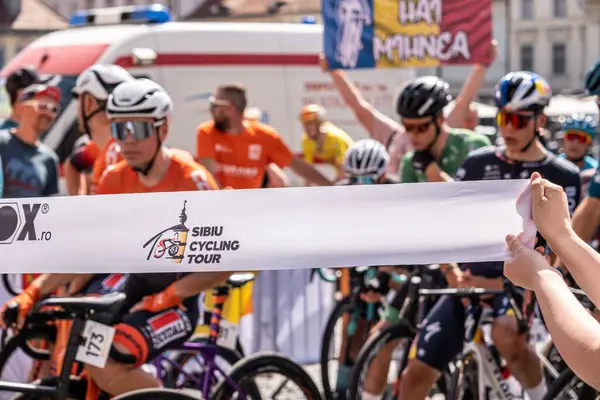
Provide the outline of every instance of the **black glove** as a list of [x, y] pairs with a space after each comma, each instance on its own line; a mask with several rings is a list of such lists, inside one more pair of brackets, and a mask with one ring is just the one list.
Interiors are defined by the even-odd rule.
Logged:
[[435, 162], [435, 160], [431, 154], [427, 151], [415, 151], [413, 156], [412, 163], [414, 170], [424, 173], [427, 168], [430, 164]]
[[390, 275], [386, 272], [381, 271], [377, 271], [376, 277], [370, 279], [365, 275], [365, 291], [373, 291], [380, 294], [385, 295], [389, 292], [389, 283], [391, 279]]

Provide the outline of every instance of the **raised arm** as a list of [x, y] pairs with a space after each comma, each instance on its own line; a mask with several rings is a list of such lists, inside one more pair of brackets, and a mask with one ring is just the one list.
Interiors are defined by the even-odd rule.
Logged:
[[467, 118], [469, 111], [470, 105], [475, 99], [484, 82], [486, 74], [490, 65], [494, 62], [497, 54], [497, 42], [493, 40], [491, 41], [488, 57], [489, 58], [482, 63], [475, 64], [470, 74], [465, 81], [457, 98], [454, 107], [446, 119], [448, 125], [454, 128], [467, 128], [464, 124]]

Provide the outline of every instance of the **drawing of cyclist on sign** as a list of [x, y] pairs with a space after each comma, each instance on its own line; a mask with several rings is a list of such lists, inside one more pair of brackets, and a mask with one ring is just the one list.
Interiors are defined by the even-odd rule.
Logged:
[[341, 0], [337, 3], [336, 11], [337, 33], [335, 55], [335, 59], [345, 68], [355, 68], [358, 63], [360, 53], [363, 48], [362, 35], [363, 37], [363, 29], [365, 25], [369, 26], [373, 24], [371, 10], [367, 0]]
[[181, 263], [184, 257], [185, 250], [187, 243], [187, 238], [189, 230], [185, 225], [186, 220], [187, 222], [186, 205], [187, 201], [184, 201], [184, 205], [179, 218], [180, 223], [164, 230], [152, 237], [149, 241], [144, 244], [143, 248], [147, 247], [151, 244], [150, 250], [147, 257], [147, 261], [153, 256], [154, 258], [159, 259], [166, 255], [165, 259], [172, 260], [176, 263]]

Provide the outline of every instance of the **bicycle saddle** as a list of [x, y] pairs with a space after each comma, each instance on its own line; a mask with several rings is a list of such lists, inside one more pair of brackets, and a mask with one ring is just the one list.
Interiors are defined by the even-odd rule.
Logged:
[[49, 298], [39, 303], [39, 308], [49, 306], [56, 307], [60, 307], [66, 310], [78, 313], [88, 313], [92, 311], [96, 313], [105, 312], [113, 314], [117, 314], [120, 310], [123, 303], [126, 299], [126, 295], [123, 293], [112, 293], [101, 296], [95, 297], [57, 297]]
[[251, 273], [236, 273], [232, 275], [231, 275], [227, 282], [231, 287], [235, 288], [239, 288], [251, 281], [255, 280], [255, 274]]

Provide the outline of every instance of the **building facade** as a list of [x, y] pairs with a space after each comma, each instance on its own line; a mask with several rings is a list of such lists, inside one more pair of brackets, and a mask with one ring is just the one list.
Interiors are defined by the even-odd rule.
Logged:
[[4, 8], [0, 6], [0, 14], [11, 16], [0, 21], [0, 69], [23, 48], [29, 43], [35, 39], [45, 34], [55, 30], [64, 29], [67, 25], [66, 20], [49, 8], [39, 0], [4, 0], [5, 4], [10, 4], [10, 8]]
[[511, 29], [510, 40], [511, 45], [510, 64], [512, 70], [529, 70], [539, 73], [548, 80], [555, 93], [567, 93], [581, 90], [583, 77], [587, 69], [600, 55], [600, 44], [598, 39], [600, 35], [598, 0], [512, 0], [510, 18]]

